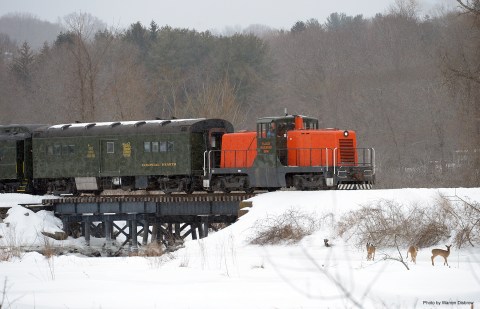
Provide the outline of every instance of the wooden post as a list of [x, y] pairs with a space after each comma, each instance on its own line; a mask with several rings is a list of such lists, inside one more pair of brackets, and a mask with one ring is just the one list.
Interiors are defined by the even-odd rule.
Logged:
[[155, 220], [152, 224], [152, 231], [151, 242], [155, 242], [159, 243], [158, 226], [158, 224]]
[[174, 236], [174, 242], [176, 245], [177, 241], [181, 240], [181, 234], [180, 236], [181, 232], [180, 225], [179, 223], [175, 223], [174, 228], [175, 233]]
[[112, 223], [108, 217], [106, 217], [105, 220], [105, 227], [104, 225], [105, 231], [105, 244], [107, 248], [111, 246], [112, 244]]
[[190, 224], [191, 231], [192, 235], [192, 238], [193, 240], [197, 240], [196, 225], [194, 224]]
[[148, 220], [142, 220], [143, 228], [143, 232], [142, 245], [146, 245], [148, 241], [149, 229], [149, 225]]
[[88, 246], [90, 246], [90, 233], [91, 229], [90, 224], [90, 220], [86, 217], [83, 218], [85, 219], [84, 222], [83, 226], [84, 230], [84, 235], [87, 247]]
[[134, 252], [138, 252], [138, 248], [137, 233], [137, 222], [136, 218], [135, 218], [131, 220], [131, 227], [130, 231], [131, 241], [131, 251]]
[[173, 224], [172, 223], [168, 223], [167, 225], [168, 229], [168, 235], [166, 235], [167, 239], [166, 240], [169, 246], [173, 246], [174, 244], [173, 226]]
[[208, 218], [209, 220], [208, 216], [201, 215], [200, 218], [201, 233], [200, 238], [203, 238], [208, 236]]

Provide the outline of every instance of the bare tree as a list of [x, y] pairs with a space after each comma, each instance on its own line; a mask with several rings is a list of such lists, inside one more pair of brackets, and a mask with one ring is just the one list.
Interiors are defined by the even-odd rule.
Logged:
[[448, 16], [449, 26], [446, 30], [450, 39], [444, 41], [443, 52], [443, 69], [445, 80], [449, 87], [450, 93], [457, 103], [459, 114], [458, 123], [462, 130], [461, 143], [458, 150], [469, 154], [468, 163], [470, 167], [465, 173], [465, 177], [476, 183], [480, 180], [480, 156], [478, 152], [480, 149], [480, 82], [480, 4], [479, 0], [457, 0], [462, 13]]
[[231, 85], [228, 78], [224, 77], [223, 79], [217, 82], [215, 81], [206, 81], [202, 86], [200, 92], [190, 93], [186, 93], [187, 99], [184, 109], [176, 112], [186, 116], [191, 115], [198, 115], [199, 117], [212, 118], [221, 118], [229, 120], [235, 125], [238, 125], [244, 123], [246, 115], [236, 100], [236, 91], [235, 86]]
[[77, 89], [79, 96], [79, 100], [81, 120], [86, 121], [91, 121], [95, 119], [95, 110], [98, 103], [96, 99], [97, 91], [97, 80], [101, 64], [104, 61], [114, 36], [102, 36], [101, 44], [93, 44], [99, 28], [102, 24], [98, 19], [87, 13], [74, 13], [69, 15], [64, 19], [68, 30], [67, 37], [68, 43], [64, 45], [71, 55], [77, 83]]
[[390, 12], [391, 14], [403, 16], [409, 18], [415, 19], [417, 18], [420, 11], [418, 0], [395, 0], [393, 5], [390, 8]]
[[97, 109], [98, 118], [104, 120], [117, 120], [140, 119], [147, 117], [153, 117], [147, 113], [147, 106], [153, 99], [153, 95], [150, 86], [146, 70], [142, 65], [138, 65], [137, 58], [140, 51], [129, 43], [116, 40], [112, 46], [101, 66], [97, 82], [99, 90], [97, 98], [101, 103]]
[[476, 16], [476, 18], [480, 18], [480, 1], [478, 0], [457, 0], [457, 1], [462, 9], [463, 8], [466, 11]]

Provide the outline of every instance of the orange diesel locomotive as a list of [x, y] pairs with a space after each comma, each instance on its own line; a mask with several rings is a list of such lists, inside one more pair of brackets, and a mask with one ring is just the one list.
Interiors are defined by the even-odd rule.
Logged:
[[356, 132], [350, 130], [328, 129], [318, 129], [318, 119], [299, 115], [288, 115], [281, 117], [267, 117], [258, 119], [256, 131], [247, 132], [227, 133], [222, 136], [221, 150], [212, 150], [205, 152], [203, 187], [209, 191], [220, 190], [227, 192], [235, 190], [242, 190], [249, 192], [258, 189], [274, 190], [284, 187], [294, 187], [299, 190], [336, 189], [370, 189], [375, 182], [375, 153], [373, 148], [357, 148]]

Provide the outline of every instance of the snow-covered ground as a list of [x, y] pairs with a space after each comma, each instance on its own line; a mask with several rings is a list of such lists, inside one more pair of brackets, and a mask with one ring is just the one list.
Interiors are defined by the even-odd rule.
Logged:
[[[476, 247], [453, 248], [448, 260], [450, 267], [444, 266], [440, 257], [432, 267], [430, 257], [432, 248], [423, 248], [419, 251], [416, 264], [408, 262], [409, 270], [399, 261], [382, 259], [384, 255], [399, 256], [395, 248], [378, 249], [375, 261], [366, 261], [366, 249], [338, 237], [334, 228], [336, 222], [347, 212], [380, 200], [390, 200], [410, 206], [421, 207], [436, 204], [439, 194], [456, 195], [474, 202], [480, 202], [480, 188], [458, 189], [416, 189], [306, 192], [284, 191], [262, 194], [252, 198], [253, 208], [236, 223], [201, 240], [188, 240], [183, 248], [159, 257], [87, 257], [73, 254], [47, 258], [38, 253], [23, 253], [21, 257], [0, 262], [0, 300], [5, 308], [230, 308], [461, 308], [471, 308], [470, 302], [480, 307], [480, 250]], [[15, 204], [38, 201], [41, 197], [0, 193], [0, 207], [13, 206], [4, 222], [0, 224], [0, 245], [40, 245], [45, 242], [41, 230], [52, 232], [61, 229], [61, 223], [46, 211], [35, 213]], [[318, 230], [295, 245], [258, 246], [248, 244], [258, 223], [282, 214], [290, 210], [297, 210], [322, 219]], [[82, 243], [82, 239], [69, 239], [51, 242], [58, 246]], [[453, 240], [446, 239], [435, 247], [442, 248]], [[324, 238], [329, 238], [332, 247], [324, 247]], [[404, 257], [408, 248], [401, 248]]]

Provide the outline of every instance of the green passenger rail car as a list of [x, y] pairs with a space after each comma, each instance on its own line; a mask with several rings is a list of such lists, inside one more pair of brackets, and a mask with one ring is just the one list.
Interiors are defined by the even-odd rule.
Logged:
[[8, 125], [0, 126], [0, 192], [24, 192], [33, 193], [32, 180], [33, 175], [32, 164], [32, 153], [31, 149], [32, 141], [32, 131], [44, 125], [14, 125]]
[[222, 134], [233, 132], [233, 125], [226, 120], [216, 119], [175, 119], [173, 120], [159, 120], [64, 124], [47, 127], [34, 132], [33, 149], [33, 161], [35, 186], [42, 191], [73, 193], [81, 191], [96, 192], [108, 189], [141, 189], [162, 190], [166, 193], [181, 191], [189, 193], [196, 189], [202, 189], [203, 163], [203, 155], [205, 151], [220, 149]]

